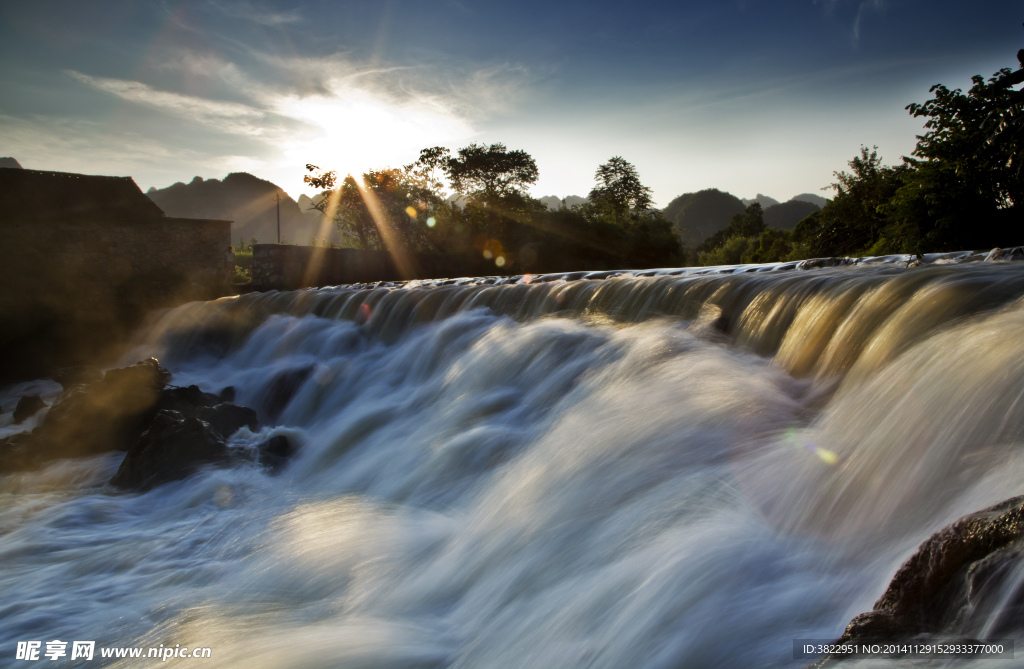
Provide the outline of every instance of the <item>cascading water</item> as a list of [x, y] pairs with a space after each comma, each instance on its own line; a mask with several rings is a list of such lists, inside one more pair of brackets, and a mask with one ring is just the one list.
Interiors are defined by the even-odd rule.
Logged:
[[[214, 651], [213, 667], [711, 667], [804, 666], [793, 658], [793, 638], [836, 639], [852, 616], [869, 609], [899, 565], [935, 530], [968, 513], [1024, 492], [1024, 267], [1012, 263], [923, 268], [865, 267], [734, 275], [634, 277], [493, 286], [420, 284], [364, 290], [337, 288], [256, 295], [191, 304], [164, 313], [143, 332], [127, 363], [154, 354], [175, 374], [174, 382], [214, 391], [234, 385], [238, 404], [258, 408], [264, 425], [257, 435], [244, 428], [230, 440], [240, 447], [280, 433], [300, 444], [298, 454], [276, 478], [250, 465], [208, 470], [143, 494], [115, 494], [106, 484], [124, 456], [118, 453], [66, 461], [0, 478], [1, 647], [8, 658], [23, 639], [96, 639], [98, 646], [206, 645]], [[294, 381], [280, 412], [282, 378]]]

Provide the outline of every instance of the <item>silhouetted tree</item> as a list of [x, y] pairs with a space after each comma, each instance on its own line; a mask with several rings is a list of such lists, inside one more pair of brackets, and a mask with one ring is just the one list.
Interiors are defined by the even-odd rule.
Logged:
[[616, 221], [629, 219], [630, 214], [645, 215], [652, 205], [651, 189], [643, 185], [634, 166], [620, 156], [614, 156], [607, 163], [600, 165], [594, 177], [598, 184], [588, 194], [589, 202], [595, 206], [610, 209]]
[[431, 247], [425, 231], [428, 208], [439, 199], [410, 169], [389, 169], [371, 170], [364, 173], [359, 182], [351, 174], [338, 183], [336, 171], [324, 171], [313, 165], [306, 165], [310, 174], [303, 177], [306, 183], [321, 190], [322, 198], [315, 206], [327, 215], [333, 214], [335, 224], [342, 236], [355, 248], [368, 249], [385, 249], [391, 243], [405, 248], [422, 249]]

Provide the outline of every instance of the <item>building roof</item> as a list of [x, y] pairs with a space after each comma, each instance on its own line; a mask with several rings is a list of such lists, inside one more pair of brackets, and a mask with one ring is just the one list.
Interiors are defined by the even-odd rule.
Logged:
[[131, 177], [100, 176], [11, 168], [0, 168], [0, 220], [49, 220], [73, 218], [116, 217], [120, 219], [145, 220], [163, 219], [164, 212], [145, 195]]

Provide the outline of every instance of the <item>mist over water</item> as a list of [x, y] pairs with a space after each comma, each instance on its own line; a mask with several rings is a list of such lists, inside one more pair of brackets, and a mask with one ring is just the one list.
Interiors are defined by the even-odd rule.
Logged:
[[[276, 433], [298, 442], [299, 453], [276, 478], [251, 465], [211, 470], [142, 494], [115, 494], [105, 485], [124, 457], [115, 453], [0, 477], [0, 648], [27, 639], [95, 639], [98, 646], [209, 646], [217, 667], [723, 667], [804, 666], [792, 657], [793, 638], [837, 638], [851, 617], [870, 608], [899, 566], [928, 535], [954, 519], [1024, 492], [1024, 268], [1012, 265], [916, 268], [857, 268], [739, 275], [633, 278], [496, 286], [427, 286], [366, 290], [341, 288], [262, 294], [187, 305], [163, 314], [146, 328], [126, 362], [155, 354], [181, 385], [196, 384], [208, 392], [234, 385], [237, 401], [262, 413], [259, 434], [243, 429], [230, 442], [245, 449]], [[285, 378], [294, 380], [294, 393], [276, 414]]]

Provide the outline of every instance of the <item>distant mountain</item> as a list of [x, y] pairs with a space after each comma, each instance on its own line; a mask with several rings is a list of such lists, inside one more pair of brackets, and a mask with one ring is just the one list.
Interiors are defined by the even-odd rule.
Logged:
[[264, 243], [274, 243], [277, 239], [277, 213], [275, 194], [280, 194], [281, 240], [302, 245], [308, 245], [313, 237], [323, 238], [324, 234], [330, 234], [333, 241], [337, 242], [341, 240], [331, 224], [321, 227], [322, 214], [312, 208], [312, 201], [303, 194], [297, 203], [275, 184], [244, 172], [228, 174], [223, 180], [195, 178], [188, 184], [179, 182], [163, 189], [152, 188], [146, 193], [168, 216], [179, 217], [222, 219], [233, 221], [231, 229], [232, 242], [245, 241], [255, 238]]
[[694, 245], [701, 243], [707, 237], [728, 226], [733, 215], [744, 212], [745, 206], [740, 199], [728, 193], [713, 189], [708, 189], [693, 193], [686, 193], [672, 200], [664, 210], [665, 216], [681, 229], [683, 239], [687, 244]]
[[764, 211], [763, 220], [767, 226], [782, 229], [791, 229], [804, 218], [822, 208], [811, 202], [796, 200], [791, 200], [787, 202], [767, 207]]
[[790, 201], [797, 201], [808, 202], [816, 205], [820, 208], [823, 208], [828, 201], [826, 198], [815, 194], [805, 193], [793, 197]]
[[588, 200], [583, 197], [572, 195], [562, 198], [552, 195], [537, 198], [542, 202], [543, 202], [552, 210], [556, 210], [560, 208], [564, 199], [565, 204], [567, 208], [571, 208], [572, 206], [585, 204]]
[[745, 207], [754, 202], [758, 202], [764, 210], [765, 210], [772, 206], [780, 204], [777, 200], [768, 196], [758, 193], [755, 198], [751, 199], [742, 198], [741, 201]]
[[0, 168], [9, 168], [22, 169], [22, 167], [16, 159], [12, 157], [2, 157], [0, 160]]

